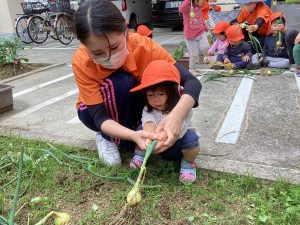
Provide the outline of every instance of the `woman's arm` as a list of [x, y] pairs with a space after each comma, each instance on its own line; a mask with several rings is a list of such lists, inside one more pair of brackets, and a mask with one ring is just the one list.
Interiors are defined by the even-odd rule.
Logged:
[[199, 80], [188, 71], [181, 65], [177, 63], [175, 65], [180, 73], [181, 79], [181, 83], [184, 87], [184, 91], [179, 101], [172, 111], [160, 122], [156, 130], [158, 132], [165, 131], [167, 135], [167, 141], [158, 144], [156, 149], [156, 153], [161, 152], [172, 146], [175, 143], [179, 136], [183, 120], [189, 111], [194, 107], [198, 106], [198, 99], [200, 94], [201, 88], [201, 84]]

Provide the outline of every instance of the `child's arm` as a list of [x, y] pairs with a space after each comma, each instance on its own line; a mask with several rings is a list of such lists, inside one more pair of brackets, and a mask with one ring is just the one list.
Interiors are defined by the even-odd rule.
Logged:
[[190, 0], [184, 0], [180, 6], [179, 8], [179, 12], [183, 14], [187, 14], [190, 13], [191, 8], [190, 4]]
[[243, 45], [243, 51], [246, 53], [244, 54], [250, 57], [248, 58], [251, 58], [253, 54], [252, 51], [251, 46], [246, 42], [244, 42]]
[[209, 56], [210, 55], [214, 55], [215, 51], [216, 52], [218, 45], [218, 40], [216, 40], [208, 51]]
[[[268, 55], [268, 44], [267, 44], [270, 39], [267, 37], [266, 36], [265, 42], [263, 48], [263, 57], [267, 57]], [[275, 42], [274, 45], [275, 47]]]

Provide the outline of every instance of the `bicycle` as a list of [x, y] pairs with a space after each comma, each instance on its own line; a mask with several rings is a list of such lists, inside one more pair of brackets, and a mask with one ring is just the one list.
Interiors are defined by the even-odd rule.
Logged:
[[49, 7], [43, 7], [46, 14], [46, 18], [39, 15], [34, 15], [28, 19], [27, 29], [29, 36], [34, 42], [39, 44], [43, 43], [47, 40], [49, 33], [55, 33], [51, 36], [56, 38], [54, 40], [59, 40], [62, 44], [66, 45], [70, 44], [74, 37], [74, 13], [71, 9], [69, 0], [49, 0]]

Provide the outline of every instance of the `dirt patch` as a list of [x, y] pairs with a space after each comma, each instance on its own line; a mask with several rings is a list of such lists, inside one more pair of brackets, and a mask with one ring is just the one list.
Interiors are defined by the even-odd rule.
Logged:
[[29, 72], [43, 67], [49, 66], [51, 64], [39, 63], [23, 63], [21, 64], [10, 64], [0, 65], [0, 80], [15, 76], [21, 74]]

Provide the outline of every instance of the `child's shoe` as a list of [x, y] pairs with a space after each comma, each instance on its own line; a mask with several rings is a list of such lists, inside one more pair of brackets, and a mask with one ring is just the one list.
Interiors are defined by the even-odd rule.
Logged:
[[221, 62], [218, 61], [214, 63], [210, 66], [210, 69], [220, 70], [224, 69], [224, 64]]
[[194, 162], [190, 162], [192, 163], [185, 161], [187, 160], [182, 159], [181, 162], [180, 176], [179, 177], [180, 182], [185, 183], [191, 183], [195, 181], [196, 179], [196, 163]]
[[298, 71], [294, 74], [298, 77], [300, 77], [300, 71]]
[[261, 65], [258, 63], [253, 63], [249, 62], [246, 67], [247, 70], [257, 70], [261, 68]]
[[141, 167], [143, 163], [144, 157], [139, 155], [135, 154], [131, 161], [130, 162], [129, 166], [130, 166], [131, 169], [136, 169], [141, 168]]

